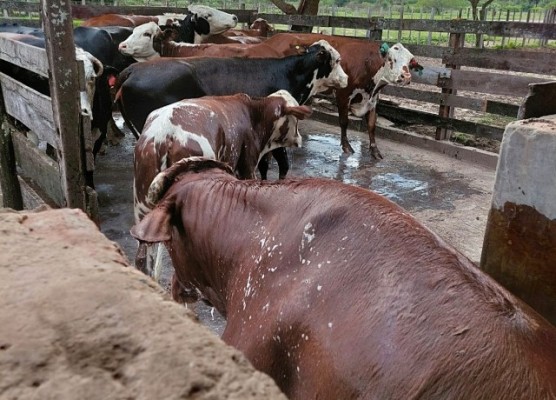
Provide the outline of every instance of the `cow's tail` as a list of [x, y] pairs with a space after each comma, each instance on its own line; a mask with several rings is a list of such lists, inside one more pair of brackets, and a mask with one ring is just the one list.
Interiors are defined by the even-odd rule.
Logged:
[[119, 74], [117, 78], [116, 82], [114, 86], [115, 94], [114, 102], [117, 106], [126, 124], [136, 139], [139, 139], [140, 133], [131, 121], [126, 115], [125, 108], [122, 98], [122, 86], [127, 79], [132, 74], [132, 68], [127, 68]]

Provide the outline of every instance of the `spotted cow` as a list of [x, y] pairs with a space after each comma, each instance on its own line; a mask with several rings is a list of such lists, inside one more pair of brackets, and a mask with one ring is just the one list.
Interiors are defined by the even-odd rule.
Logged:
[[382, 158], [375, 139], [376, 117], [376, 106], [380, 90], [388, 84], [402, 85], [408, 85], [411, 81], [410, 69], [418, 70], [422, 69], [413, 56], [400, 42], [390, 47], [385, 44], [381, 45], [376, 42], [338, 36], [331, 36], [319, 34], [299, 33], [278, 33], [264, 42], [284, 55], [296, 54], [305, 49], [307, 45], [317, 40], [327, 40], [340, 54], [343, 67], [349, 77], [347, 87], [334, 91], [338, 109], [341, 134], [341, 145], [344, 152], [354, 153], [347, 137], [348, 113], [366, 119], [372, 157]]
[[332, 180], [310, 178], [269, 183], [236, 179], [230, 167], [214, 160], [183, 159], [156, 177], [149, 190], [149, 200], [158, 205], [130, 233], [140, 241], [165, 243], [174, 267], [173, 294], [176, 301], [196, 300], [198, 290], [228, 321], [221, 339], [242, 351], [255, 368], [270, 375], [290, 400], [384, 399], [471, 400], [510, 399], [514, 400], [553, 399], [556, 395], [556, 328], [478, 268], [473, 263], [393, 202], [371, 191]]
[[[146, 200], [148, 188], [156, 175], [183, 158], [193, 156], [202, 156], [220, 160], [230, 165], [240, 179], [254, 178], [256, 166], [262, 155], [279, 147], [301, 146], [301, 138], [297, 129], [297, 120], [307, 117], [312, 112], [308, 106], [299, 106], [296, 100], [286, 90], [281, 90], [267, 97], [251, 98], [245, 94], [239, 94], [228, 96], [208, 96], [176, 102], [153, 111], [148, 118], [134, 150], [134, 201], [135, 219], [138, 223], [152, 207]], [[135, 266], [158, 279], [160, 270], [152, 266], [154, 261], [149, 258], [153, 253], [140, 245]]]

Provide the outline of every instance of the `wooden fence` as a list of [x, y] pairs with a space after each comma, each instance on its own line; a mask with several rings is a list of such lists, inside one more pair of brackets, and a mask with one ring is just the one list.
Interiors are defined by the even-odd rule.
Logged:
[[[73, 31], [71, 23], [57, 14], [51, 17], [53, 22], [45, 26], [46, 50], [0, 37], [0, 59], [4, 68], [0, 75], [0, 136], [0, 157], [4, 161], [0, 166], [0, 175], [4, 205], [18, 209], [24, 206], [30, 208], [43, 204], [58, 207], [82, 208], [94, 221], [98, 221], [98, 209], [96, 192], [85, 184], [85, 174], [94, 170], [94, 162], [92, 152], [91, 119], [81, 113], [80, 92], [86, 90], [84, 66], [82, 61], [60, 63], [59, 60], [75, 60], [75, 48], [66, 45], [67, 41], [73, 42]], [[49, 80], [50, 97], [43, 94], [14, 77], [22, 76], [27, 71]], [[63, 10], [64, 5], [52, 0], [44, 0], [43, 9]], [[10, 75], [14, 68], [18, 69], [18, 73]]]

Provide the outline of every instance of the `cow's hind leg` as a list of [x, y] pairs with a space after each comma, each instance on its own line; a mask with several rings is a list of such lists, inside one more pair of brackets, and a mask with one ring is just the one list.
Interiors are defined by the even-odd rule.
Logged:
[[156, 252], [155, 254], [156, 249], [155, 245], [147, 243], [139, 243], [138, 249], [136, 254], [135, 263], [135, 267], [142, 272], [148, 276], [153, 277], [154, 271]]
[[376, 108], [373, 108], [366, 114], [367, 128], [369, 139], [369, 146], [372, 157], [376, 159], [382, 159], [383, 157], [380, 152], [377, 146], [375, 138], [375, 134], [377, 118]]

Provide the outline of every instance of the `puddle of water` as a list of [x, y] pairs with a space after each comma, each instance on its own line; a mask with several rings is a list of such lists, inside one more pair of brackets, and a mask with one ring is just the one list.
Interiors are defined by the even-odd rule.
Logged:
[[368, 141], [352, 138], [350, 142], [355, 150], [354, 154], [349, 155], [341, 153], [340, 138], [338, 134], [312, 133], [302, 134], [304, 142], [303, 148], [289, 150], [292, 167], [290, 175], [300, 177], [305, 176], [320, 177], [339, 180], [343, 182], [371, 189], [395, 202], [410, 211], [425, 209], [454, 209], [453, 201], [464, 198], [479, 191], [472, 189], [459, 173], [441, 173], [431, 168], [421, 167], [412, 160], [407, 160], [395, 155], [389, 155], [386, 159], [376, 160], [371, 157], [368, 147]]

